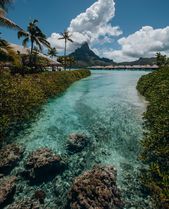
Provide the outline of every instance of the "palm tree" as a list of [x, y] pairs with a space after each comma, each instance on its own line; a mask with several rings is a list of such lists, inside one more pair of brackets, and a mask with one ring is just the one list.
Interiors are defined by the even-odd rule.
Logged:
[[44, 34], [37, 25], [38, 21], [38, 19], [37, 21], [36, 19], [31, 22], [30, 22], [28, 26], [27, 31], [21, 30], [18, 32], [18, 38], [24, 37], [24, 39], [22, 43], [23, 46], [26, 47], [27, 47], [27, 45], [30, 40], [31, 43], [30, 58], [30, 62], [31, 64], [31, 59], [33, 52], [34, 46], [35, 46], [40, 50], [38, 51], [42, 51], [42, 45], [43, 45], [48, 48], [51, 48], [50, 43], [46, 40], [46, 36]]
[[55, 47], [54, 48], [50, 48], [48, 51], [48, 55], [52, 58], [57, 57], [58, 52], [57, 51]]
[[0, 7], [4, 9], [4, 10], [8, 10], [7, 9], [9, 5], [9, 4], [13, 3], [13, 0], [0, 0]]
[[0, 26], [5, 27], [9, 27], [9, 28], [21, 30], [21, 27], [20, 27], [12, 21], [9, 19], [5, 17], [7, 10], [7, 9], [10, 3], [11, 5], [12, 1], [13, 0], [0, 0]]
[[69, 31], [65, 30], [62, 34], [61, 32], [61, 38], [60, 36], [59, 40], [64, 39], [65, 41], [64, 55], [65, 59], [65, 63], [64, 67], [66, 70], [66, 60], [67, 46], [67, 41], [73, 42], [73, 40], [71, 38], [72, 34], [69, 34]]
[[[0, 61], [4, 62], [10, 62], [12, 61], [14, 65], [18, 65], [20, 64], [19, 59], [16, 53], [7, 41], [6, 41], [0, 37]], [[20, 27], [12, 21], [9, 19], [5, 17], [6, 13], [8, 9], [8, 6], [14, 1], [10, 0], [0, 0], [0, 26], [4, 27], [8, 27], [9, 28], [21, 30], [21, 27]]]
[[69, 69], [70, 70], [73, 64], [74, 65], [75, 64], [75, 60], [74, 57], [68, 57]]

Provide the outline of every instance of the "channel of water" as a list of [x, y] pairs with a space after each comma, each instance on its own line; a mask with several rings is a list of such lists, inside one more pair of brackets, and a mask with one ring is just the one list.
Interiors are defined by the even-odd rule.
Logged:
[[[75, 83], [61, 96], [49, 100], [31, 126], [20, 133], [15, 142], [24, 144], [26, 149], [24, 158], [17, 168], [14, 169], [13, 174], [17, 173], [18, 169], [22, 169], [24, 161], [29, 153], [41, 147], [47, 147], [53, 150], [55, 153], [67, 156], [65, 147], [68, 136], [72, 133], [83, 132], [89, 135], [92, 141], [91, 145], [79, 154], [71, 155], [69, 159], [69, 167], [62, 176], [58, 176], [51, 182], [45, 183], [41, 185], [31, 186], [25, 181], [21, 180], [18, 184], [22, 189], [18, 190], [16, 200], [24, 196], [31, 196], [34, 190], [38, 189], [42, 189], [47, 193], [46, 204], [49, 208], [62, 208], [66, 197], [66, 193], [69, 189], [72, 181], [74, 177], [91, 168], [96, 164], [111, 164], [117, 169], [118, 175], [118, 185], [122, 192], [124, 200], [126, 204], [125, 208], [130, 209], [147, 209], [151, 208], [149, 198], [142, 192], [138, 176], [139, 170], [142, 166], [141, 162], [137, 159], [140, 151], [140, 141], [143, 134], [142, 119], [142, 115], [146, 108], [146, 101], [139, 94], [136, 89], [138, 79], [143, 75], [149, 73], [146, 71], [124, 71], [93, 71], [91, 76]], [[60, 190], [60, 194], [56, 196], [56, 189]], [[54, 189], [54, 185], [59, 188]]]

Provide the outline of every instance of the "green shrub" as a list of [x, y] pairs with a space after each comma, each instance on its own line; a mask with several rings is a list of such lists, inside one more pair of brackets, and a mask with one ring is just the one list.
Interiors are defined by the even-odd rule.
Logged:
[[144, 113], [145, 134], [143, 141], [142, 139], [143, 151], [140, 158], [146, 163], [150, 166], [146, 173], [143, 179], [145, 185], [153, 195], [156, 202], [157, 208], [165, 209], [169, 209], [169, 66], [159, 70], [151, 73], [142, 77], [139, 81], [137, 87], [141, 94], [144, 95], [149, 102], [146, 113]]
[[7, 71], [3, 72], [1, 70], [0, 77], [0, 141], [4, 140], [10, 133], [13, 130], [17, 127], [17, 130], [22, 125], [24, 121], [29, 121], [40, 109], [42, 104], [46, 102], [49, 97], [55, 96], [63, 92], [67, 88], [75, 81], [90, 75], [90, 70], [78, 70], [76, 71], [48, 72], [36, 74], [26, 75], [24, 77], [18, 74], [14, 76]]

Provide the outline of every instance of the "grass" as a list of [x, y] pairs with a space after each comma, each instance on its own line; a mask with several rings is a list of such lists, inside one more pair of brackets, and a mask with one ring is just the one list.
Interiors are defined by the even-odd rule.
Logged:
[[13, 130], [19, 130], [22, 125], [27, 121], [34, 117], [41, 108], [42, 105], [46, 102], [48, 98], [58, 95], [66, 90], [73, 82], [86, 77], [90, 75], [90, 70], [77, 70], [75, 71], [49, 72], [46, 72], [37, 74], [25, 75], [24, 77], [18, 74], [14, 76], [7, 71], [1, 72], [0, 75], [0, 145], [8, 137]]
[[144, 115], [144, 119], [145, 133], [144, 138], [142, 141], [143, 151], [141, 155], [141, 158], [149, 167], [143, 177], [143, 182], [149, 192], [153, 195], [157, 208], [164, 209], [169, 209], [169, 67], [166, 67], [159, 70], [144, 76], [140, 79], [138, 83], [137, 88], [142, 95], [145, 96], [149, 103], [147, 110]]

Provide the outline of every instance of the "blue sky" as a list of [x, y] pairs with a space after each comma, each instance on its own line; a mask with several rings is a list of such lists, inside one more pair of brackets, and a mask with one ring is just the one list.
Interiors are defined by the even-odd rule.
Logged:
[[[169, 0], [86, 0], [51, 0], [47, 1], [41, 0], [16, 0], [14, 5], [9, 10], [8, 17], [10, 18], [25, 29], [29, 21], [33, 19], [39, 19], [39, 25], [48, 37], [53, 46], [56, 46], [61, 53], [62, 51], [63, 43], [58, 43], [59, 32], [60, 33], [67, 27], [72, 33], [76, 41], [68, 46], [69, 51], [71, 51], [78, 47], [84, 41], [88, 41], [90, 46], [98, 55], [114, 59], [117, 61], [132, 60], [139, 58], [141, 56], [150, 57], [158, 51], [168, 54], [169, 48], [169, 15], [168, 11], [169, 5]], [[21, 42], [17, 38], [16, 32], [1, 28], [2, 36], [4, 37], [10, 42], [21, 44]]]

